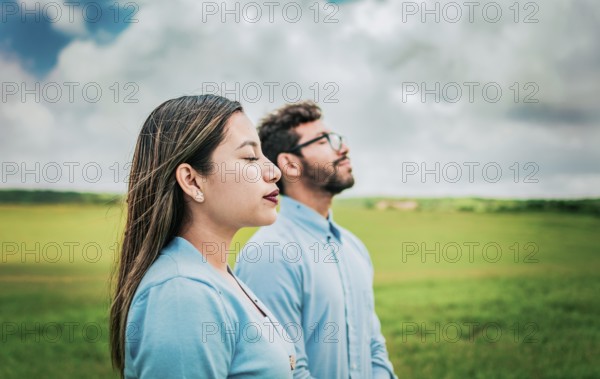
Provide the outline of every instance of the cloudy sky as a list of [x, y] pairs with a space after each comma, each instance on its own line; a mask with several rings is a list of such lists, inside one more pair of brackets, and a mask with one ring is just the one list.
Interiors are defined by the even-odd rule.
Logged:
[[328, 126], [348, 137], [357, 185], [345, 195], [532, 197], [600, 197], [600, 3], [594, 0], [427, 2], [365, 0], [328, 2], [305, 0], [294, 2], [202, 2], [194, 0], [121, 2], [80, 0], [77, 5], [64, 1], [32, 1], [2, 2], [0, 17], [0, 153], [2, 188], [36, 188], [125, 192], [127, 167], [139, 128], [151, 110], [166, 99], [188, 94], [217, 93], [240, 100], [253, 121], [286, 102], [312, 98], [321, 105]]

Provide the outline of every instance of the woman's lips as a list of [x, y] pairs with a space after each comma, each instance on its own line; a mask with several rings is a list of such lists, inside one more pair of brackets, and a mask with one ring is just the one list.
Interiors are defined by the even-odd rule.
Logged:
[[277, 189], [265, 196], [263, 196], [263, 198], [274, 203], [274, 204], [278, 204], [278, 200], [277, 197], [279, 194], [279, 190]]
[[272, 202], [277, 205], [278, 204], [278, 200], [276, 196], [264, 196], [266, 197], [262, 197], [265, 199]]

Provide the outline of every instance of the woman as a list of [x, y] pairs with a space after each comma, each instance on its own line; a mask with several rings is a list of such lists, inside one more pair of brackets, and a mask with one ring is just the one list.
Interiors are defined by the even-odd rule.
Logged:
[[258, 134], [239, 103], [214, 95], [182, 97], [164, 102], [152, 112], [142, 127], [135, 150], [131, 169], [127, 202], [127, 220], [110, 317], [111, 351], [114, 366], [127, 378], [234, 378], [238, 377], [291, 378], [294, 364], [294, 346], [271, 314], [246, 286], [235, 278], [226, 262], [230, 244], [235, 233], [242, 227], [268, 225], [276, 220], [277, 190], [276, 183], [282, 174], [261, 152]]

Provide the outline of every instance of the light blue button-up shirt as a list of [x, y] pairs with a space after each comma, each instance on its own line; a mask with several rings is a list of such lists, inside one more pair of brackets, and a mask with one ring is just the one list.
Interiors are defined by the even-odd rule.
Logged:
[[293, 378], [318, 378], [322, 379], [351, 378], [370, 379], [395, 378], [383, 337], [380, 330], [380, 322], [374, 310], [373, 281], [373, 269], [367, 249], [357, 237], [334, 222], [331, 210], [327, 219], [310, 208], [286, 196], [281, 196], [281, 208], [277, 221], [272, 225], [261, 228], [243, 248], [235, 268], [237, 276], [248, 285], [276, 316], [296, 345], [297, 363]]
[[292, 378], [291, 365], [294, 359], [294, 346], [291, 339], [269, 311], [240, 280], [240, 285], [267, 317], [263, 317], [248, 299], [243, 299], [192, 244], [180, 237], [175, 237], [162, 251], [143, 278], [136, 292], [128, 314], [125, 350], [125, 378], [184, 378]]

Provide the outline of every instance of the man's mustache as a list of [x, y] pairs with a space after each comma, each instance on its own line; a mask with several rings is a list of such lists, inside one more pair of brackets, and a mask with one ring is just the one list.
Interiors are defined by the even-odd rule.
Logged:
[[345, 155], [341, 157], [333, 162], [333, 165], [336, 166], [343, 161], [350, 158], [347, 157], [347, 155]]

